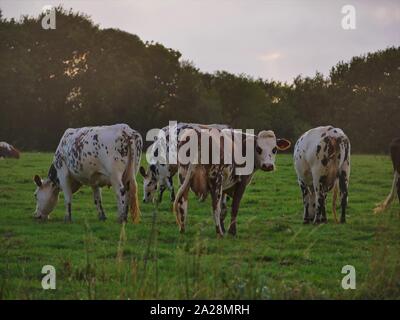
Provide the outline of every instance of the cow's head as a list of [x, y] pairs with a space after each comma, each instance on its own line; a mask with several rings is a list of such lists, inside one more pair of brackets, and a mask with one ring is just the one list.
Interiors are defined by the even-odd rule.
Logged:
[[34, 176], [34, 181], [37, 187], [37, 188], [34, 194], [36, 201], [36, 210], [34, 214], [34, 218], [42, 219], [46, 220], [51, 212], [53, 211], [58, 201], [59, 187], [54, 184], [51, 180], [47, 178], [43, 180], [37, 175]]
[[283, 139], [277, 139], [273, 131], [269, 130], [267, 131], [263, 131], [259, 132], [255, 142], [255, 166], [260, 169], [264, 171], [271, 171], [275, 170], [275, 158], [278, 150], [282, 151], [288, 149], [291, 144], [289, 140]]
[[143, 177], [143, 190], [144, 194], [143, 198], [143, 202], [147, 203], [149, 202], [153, 202], [155, 198], [155, 194], [158, 186], [158, 170], [156, 165], [152, 163], [146, 173], [145, 169], [142, 165], [139, 170], [140, 173]]

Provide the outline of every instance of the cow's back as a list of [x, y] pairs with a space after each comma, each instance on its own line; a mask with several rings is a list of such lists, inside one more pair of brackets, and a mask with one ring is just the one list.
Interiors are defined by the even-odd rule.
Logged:
[[324, 126], [311, 129], [302, 135], [297, 142], [295, 146], [294, 156], [295, 168], [298, 176], [309, 183], [311, 183], [312, 176], [312, 172], [318, 172], [323, 175], [335, 176], [338, 168], [342, 166], [345, 161], [349, 162], [350, 152], [350, 144], [348, 138], [341, 129], [330, 126]]
[[64, 162], [72, 176], [83, 183], [87, 183], [91, 184], [91, 180], [101, 176], [107, 177], [115, 171], [123, 171], [127, 164], [128, 152], [128, 145], [132, 139], [140, 135], [126, 124], [118, 124], [109, 126], [87, 127], [66, 130], [57, 149], [54, 160], [56, 168], [60, 168]]

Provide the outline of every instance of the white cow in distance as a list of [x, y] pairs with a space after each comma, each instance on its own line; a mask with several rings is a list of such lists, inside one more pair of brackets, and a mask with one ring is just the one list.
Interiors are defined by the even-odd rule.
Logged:
[[4, 142], [0, 142], [0, 159], [5, 158], [10, 158], [19, 159], [20, 157], [20, 152], [13, 146], [8, 143], [3, 141]]

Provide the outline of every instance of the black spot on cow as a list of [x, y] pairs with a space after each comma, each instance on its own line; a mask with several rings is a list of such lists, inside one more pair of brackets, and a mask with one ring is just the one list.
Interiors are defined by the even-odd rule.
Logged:
[[125, 188], [121, 188], [120, 191], [121, 196], [124, 196], [126, 192]]
[[328, 159], [325, 154], [324, 157], [321, 161], [321, 162], [323, 166], [327, 166], [328, 162]]
[[56, 185], [60, 184], [59, 183], [59, 180], [57, 175], [57, 171], [54, 165], [55, 164], [51, 164], [51, 165], [48, 172], [48, 176], [49, 180], [55, 184]]
[[316, 155], [318, 156], [319, 153], [321, 149], [321, 145], [319, 145], [318, 144], [317, 149]]
[[326, 190], [327, 188], [327, 176], [325, 175], [322, 176], [321, 175], [319, 181], [320, 185], [320, 189], [322, 190]]
[[96, 135], [93, 135], [93, 139], [95, 143], [98, 143], [98, 134], [94, 134]]

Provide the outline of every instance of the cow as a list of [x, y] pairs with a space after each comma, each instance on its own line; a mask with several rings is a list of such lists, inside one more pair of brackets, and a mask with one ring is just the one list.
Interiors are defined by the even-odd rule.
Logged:
[[[164, 156], [160, 157], [164, 160], [162, 162], [152, 159], [147, 171], [142, 165], [139, 171], [143, 178], [143, 202], [147, 203], [156, 201], [155, 196], [157, 189], [158, 193], [157, 202], [160, 203], [164, 192], [167, 188], [170, 192], [170, 199], [172, 203], [175, 198], [175, 192], [173, 184], [173, 178], [177, 171], [177, 164], [169, 164], [169, 148], [175, 148], [174, 144], [170, 143], [170, 127], [174, 133], [175, 132], [177, 139], [182, 131], [186, 129], [194, 129], [199, 130], [207, 128], [211, 128], [224, 129], [229, 127], [227, 125], [217, 124], [211, 124], [207, 125], [192, 123], [184, 123], [180, 122], [171, 127], [167, 126], [161, 129], [156, 141], [149, 147], [149, 153], [157, 158], [160, 152], [164, 152]], [[164, 145], [167, 148], [164, 150]], [[171, 150], [172, 152], [177, 150]]]
[[19, 159], [20, 157], [20, 152], [14, 147], [6, 142], [0, 142], [0, 159], [3, 158], [12, 158]]
[[311, 129], [303, 134], [298, 140], [295, 145], [294, 152], [294, 165], [302, 195], [304, 208], [303, 223], [308, 224], [313, 220], [314, 224], [327, 223], [326, 210], [326, 201], [327, 193], [333, 189], [333, 213], [335, 221], [337, 222], [336, 213], [336, 204], [338, 189], [340, 189], [341, 205], [341, 223], [346, 223], [346, 210], [348, 198], [348, 191], [350, 172], [350, 142], [348, 138], [341, 129], [330, 126], [323, 126]]
[[66, 209], [65, 222], [72, 222], [71, 208], [72, 196], [82, 185], [92, 186], [94, 202], [97, 209], [99, 220], [105, 220], [106, 216], [102, 206], [101, 187], [106, 186], [112, 186], [117, 196], [119, 219], [120, 223], [127, 222], [129, 208], [134, 222], [138, 222], [140, 214], [138, 200], [136, 178], [141, 156], [143, 140], [140, 134], [125, 124], [117, 124], [109, 126], [87, 127], [66, 130], [61, 139], [55, 153], [47, 178], [41, 179], [38, 174], [34, 176], [34, 181], [37, 186], [35, 196], [37, 203], [35, 217], [46, 220], [57, 204], [59, 192], [63, 191]]
[[[247, 150], [247, 143], [253, 144], [252, 154], [246, 154], [246, 161], [252, 156], [254, 161], [248, 173], [238, 172], [240, 165], [237, 161], [225, 161], [225, 141], [220, 143], [219, 163], [208, 161], [208, 165], [198, 159], [198, 154], [201, 153], [201, 145], [199, 141], [198, 146], [198, 153], [189, 163], [185, 164], [180, 160], [179, 153], [181, 149], [196, 135], [200, 135], [199, 131], [189, 130], [189, 132], [182, 135], [181, 141], [178, 145], [178, 167], [179, 177], [182, 183], [177, 193], [173, 208], [175, 213], [177, 222], [181, 233], [185, 232], [188, 202], [188, 194], [190, 188], [200, 199], [204, 200], [211, 193], [212, 206], [217, 235], [223, 236], [225, 232], [224, 220], [227, 212], [226, 197], [229, 196], [232, 198], [231, 221], [228, 231], [231, 235], [236, 236], [236, 223], [239, 206], [246, 187], [250, 182], [256, 170], [271, 171], [275, 170], [275, 158], [278, 150], [287, 150], [290, 146], [290, 142], [285, 139], [277, 139], [273, 131], [262, 131], [255, 135], [244, 133], [236, 130], [224, 129], [225, 135], [223, 139], [227, 139], [227, 147], [233, 154], [239, 150], [240, 154], [243, 150]], [[208, 135], [207, 140], [216, 142], [219, 139], [221, 139], [220, 130], [212, 129], [211, 131], [200, 133]], [[196, 140], [200, 141], [200, 137]]]
[[393, 140], [390, 145], [390, 153], [394, 171], [394, 175], [391, 192], [384, 201], [379, 204], [374, 210], [375, 213], [380, 213], [387, 209], [393, 201], [395, 197], [395, 189], [397, 189], [397, 195], [400, 203], [400, 137]]

